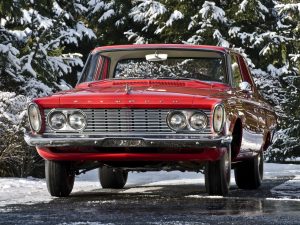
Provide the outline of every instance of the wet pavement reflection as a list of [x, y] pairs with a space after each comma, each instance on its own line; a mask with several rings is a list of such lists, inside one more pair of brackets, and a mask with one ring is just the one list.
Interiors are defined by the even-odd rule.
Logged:
[[75, 192], [68, 198], [55, 198], [51, 202], [31, 205], [15, 205], [6, 207], [0, 211], [0, 224], [74, 224], [78, 225], [85, 224], [195, 224], [291, 224], [300, 224], [300, 198], [288, 199], [284, 199], [271, 193], [272, 188], [290, 179], [290, 177], [277, 178], [264, 180], [262, 187], [257, 190], [239, 190], [236, 186], [232, 186], [229, 196], [225, 197], [217, 196], [211, 197], [206, 194], [204, 185], [189, 184], [173, 185], [130, 186], [122, 190], [110, 190], [98, 189], [88, 192]]

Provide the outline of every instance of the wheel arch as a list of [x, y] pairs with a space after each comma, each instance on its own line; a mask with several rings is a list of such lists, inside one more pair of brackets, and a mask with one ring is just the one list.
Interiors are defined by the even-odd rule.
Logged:
[[231, 123], [229, 131], [232, 135], [231, 150], [231, 155], [232, 159], [236, 158], [238, 155], [240, 151], [242, 142], [243, 130], [243, 126], [242, 119], [238, 117], [236, 117]]
[[264, 140], [262, 146], [262, 150], [265, 151], [266, 151], [271, 144], [271, 133], [269, 130], [264, 136]]

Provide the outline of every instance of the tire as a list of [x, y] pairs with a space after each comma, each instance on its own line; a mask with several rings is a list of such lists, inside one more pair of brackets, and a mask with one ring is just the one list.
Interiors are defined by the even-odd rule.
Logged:
[[128, 176], [128, 172], [118, 168], [119, 169], [108, 167], [109, 166], [104, 166], [101, 168], [99, 168], [99, 177], [100, 183], [102, 187], [103, 188], [118, 189], [122, 189], [125, 185], [127, 181]]
[[205, 170], [205, 181], [206, 191], [207, 191], [209, 195], [217, 195], [224, 196], [228, 194], [230, 185], [231, 167], [231, 151], [230, 146], [228, 149], [222, 157], [217, 161], [211, 161], [207, 162]]
[[70, 163], [66, 162], [54, 161], [50, 161], [46, 160], [45, 163], [45, 171], [47, 187], [49, 192], [51, 196], [62, 197], [68, 197], [72, 190], [74, 185], [75, 175], [71, 170], [70, 167]]
[[237, 166], [234, 171], [236, 183], [239, 188], [242, 189], [246, 189], [250, 190], [251, 189], [255, 189], [259, 188], [262, 182], [263, 176], [264, 165], [263, 156], [263, 151], [261, 151], [261, 152], [254, 157], [254, 158], [244, 161], [237, 165]]

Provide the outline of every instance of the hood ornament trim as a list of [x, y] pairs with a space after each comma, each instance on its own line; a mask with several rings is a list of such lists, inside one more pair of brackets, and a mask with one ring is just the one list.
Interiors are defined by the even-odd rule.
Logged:
[[126, 82], [125, 88], [125, 92], [126, 94], [130, 94], [130, 92], [132, 89]]

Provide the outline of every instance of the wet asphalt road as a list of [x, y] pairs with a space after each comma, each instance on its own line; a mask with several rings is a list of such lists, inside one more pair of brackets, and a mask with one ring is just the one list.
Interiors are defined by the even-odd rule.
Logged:
[[274, 187], [292, 178], [290, 177], [282, 177], [275, 179], [270, 179], [264, 180], [262, 187], [258, 190], [252, 191], [239, 190], [236, 186], [231, 186], [230, 195], [224, 198], [219, 197], [211, 198], [206, 194], [204, 185], [195, 185], [191, 184], [181, 185], [163, 185], [147, 187], [143, 192], [130, 191], [139, 187], [130, 187], [125, 191], [120, 191], [99, 189], [89, 192], [75, 192], [68, 198], [56, 198], [48, 203], [43, 203], [32, 205], [12, 205], [4, 207], [0, 212], [0, 224], [6, 225], [15, 224], [42, 224], [46, 225], [59, 224], [72, 224], [76, 225], [89, 224], [93, 225], [100, 224], [181, 224], [193, 224], [197, 225], [212, 224], [245, 224], [250, 225], [273, 224], [300, 224], [300, 201], [279, 200], [277, 196], [273, 195], [270, 190]]

